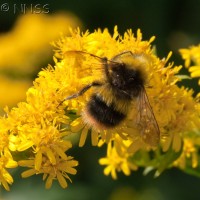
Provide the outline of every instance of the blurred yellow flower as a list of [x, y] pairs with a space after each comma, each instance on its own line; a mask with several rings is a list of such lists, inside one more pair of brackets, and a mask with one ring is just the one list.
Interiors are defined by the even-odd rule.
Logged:
[[[191, 77], [193, 78], [200, 77], [200, 45], [196, 45], [198, 46], [192, 46], [187, 49], [181, 49], [179, 50], [182, 56], [182, 57], [185, 61], [185, 65], [188, 69], [189, 67], [189, 72], [191, 73]], [[200, 79], [199, 81], [199, 86], [200, 84]]]
[[47, 62], [52, 55], [52, 49], [49, 43], [59, 37], [61, 33], [65, 34], [69, 33], [69, 27], [75, 28], [80, 25], [78, 18], [73, 15], [69, 13], [59, 13], [51, 15], [41, 14], [34, 14], [28, 13], [25, 15], [21, 15], [16, 22], [14, 26], [10, 32], [0, 34], [0, 42], [1, 46], [0, 53], [0, 70], [8, 72], [9, 70], [13, 71], [9, 73], [31, 73], [42, 66]]
[[69, 33], [69, 27], [73, 27], [80, 26], [80, 22], [77, 17], [69, 13], [59, 13], [50, 15], [42, 14], [36, 14], [26, 13], [26, 15], [21, 15], [17, 20], [14, 26], [10, 32], [0, 34], [0, 42], [1, 46], [0, 53], [0, 82], [1, 80], [0, 93], [1, 97], [0, 102], [0, 114], [2, 113], [2, 109], [7, 105], [11, 107], [12, 106], [16, 105], [16, 103], [25, 99], [25, 91], [31, 86], [32, 82], [32, 77], [34, 77], [37, 71], [46, 63], [52, 60], [52, 47], [50, 46], [50, 42], [57, 39], [61, 33], [65, 34]]
[[26, 92], [31, 85], [31, 81], [25, 80], [17, 80], [10, 78], [7, 76], [0, 75], [0, 83], [1, 81], [0, 88], [0, 97], [1, 95], [0, 104], [0, 113], [4, 112], [3, 111], [3, 109], [6, 105], [13, 106], [18, 102], [24, 100], [26, 96]]

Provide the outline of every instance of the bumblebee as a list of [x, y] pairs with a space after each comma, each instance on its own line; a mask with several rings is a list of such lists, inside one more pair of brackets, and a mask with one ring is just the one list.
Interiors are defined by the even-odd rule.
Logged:
[[145, 87], [147, 75], [145, 68], [148, 63], [148, 59], [142, 54], [137, 54], [130, 51], [126, 51], [119, 54], [115, 56], [110, 60], [105, 57], [102, 58], [92, 54], [86, 52], [80, 51], [70, 51], [67, 53], [72, 53], [84, 55], [88, 55], [100, 60], [103, 72], [104, 79], [94, 81], [87, 85], [82, 88], [79, 92], [65, 98], [64, 101], [79, 97], [89, 90], [91, 87], [96, 88], [93, 92], [82, 113], [82, 116], [86, 124], [90, 126], [99, 130], [107, 129], [111, 129], [116, 127], [122, 123], [127, 117], [131, 111], [132, 107], [132, 102], [135, 102], [137, 113], [133, 120], [133, 121], [139, 129], [144, 142], [152, 146], [156, 146], [159, 142], [160, 136], [160, 132], [159, 127], [157, 122], [152, 108], [149, 102]]

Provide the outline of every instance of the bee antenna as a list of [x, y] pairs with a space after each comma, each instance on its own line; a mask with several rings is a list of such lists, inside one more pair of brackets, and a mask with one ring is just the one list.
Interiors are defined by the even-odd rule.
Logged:
[[91, 53], [79, 50], [68, 50], [70, 51], [66, 51], [65, 54], [66, 54], [70, 53], [68, 54], [72, 53], [77, 54], [77, 53], [81, 54], [85, 54], [96, 58], [102, 61], [107, 62], [108, 58], [107, 60], [107, 57], [101, 57]]

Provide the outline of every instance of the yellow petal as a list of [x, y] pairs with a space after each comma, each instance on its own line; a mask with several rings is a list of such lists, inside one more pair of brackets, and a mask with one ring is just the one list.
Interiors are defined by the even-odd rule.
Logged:
[[46, 181], [45, 186], [46, 189], [50, 189], [52, 185], [53, 179], [55, 177], [53, 177], [49, 175]]
[[84, 128], [81, 133], [79, 144], [79, 147], [82, 147], [85, 143], [88, 133], [88, 129], [86, 128]]
[[28, 149], [34, 145], [33, 141], [26, 141], [24, 142], [18, 146], [17, 150], [20, 151], [24, 151]]
[[41, 151], [38, 151], [35, 157], [35, 168], [38, 172], [40, 170], [42, 162], [42, 155]]
[[43, 152], [44, 152], [48, 155], [47, 156], [52, 164], [55, 165], [56, 164], [56, 160], [55, 156], [53, 152], [50, 148], [46, 147], [44, 147], [42, 148]]
[[21, 176], [23, 177], [21, 178], [26, 178], [31, 176], [35, 174], [36, 174], [36, 173], [35, 169], [30, 169], [28, 170], [27, 170], [23, 172], [22, 172]]
[[94, 130], [93, 129], [91, 134], [92, 140], [92, 144], [93, 146], [97, 146], [98, 142], [99, 136], [98, 132]]
[[58, 180], [60, 185], [61, 185], [62, 188], [67, 188], [68, 185], [65, 178], [64, 178], [60, 172], [58, 172], [57, 175]]
[[6, 168], [15, 168], [19, 165], [18, 164], [17, 162], [13, 160], [9, 160], [6, 164]]

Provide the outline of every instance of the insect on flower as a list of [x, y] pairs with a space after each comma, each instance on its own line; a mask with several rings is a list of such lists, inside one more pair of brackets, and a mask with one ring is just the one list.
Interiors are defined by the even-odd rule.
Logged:
[[145, 70], [145, 66], [148, 61], [143, 54], [137, 54], [130, 51], [125, 51], [115, 56], [110, 60], [105, 57], [101, 57], [82, 51], [67, 51], [66, 54], [72, 54], [84, 56], [90, 56], [98, 60], [101, 64], [103, 75], [102, 80], [96, 80], [83, 87], [79, 92], [65, 98], [64, 101], [79, 97], [89, 90], [91, 87], [95, 88], [90, 97], [90, 98], [82, 112], [82, 116], [86, 124], [99, 130], [115, 128], [123, 122], [131, 111], [131, 106], [133, 101], [136, 102], [137, 112], [134, 120], [133, 118], [133, 123], [135, 122], [140, 132], [142, 138], [144, 142], [152, 146], [158, 145], [160, 138], [160, 130], [152, 108], [149, 102], [147, 94], [145, 89], [145, 85], [147, 74]]

